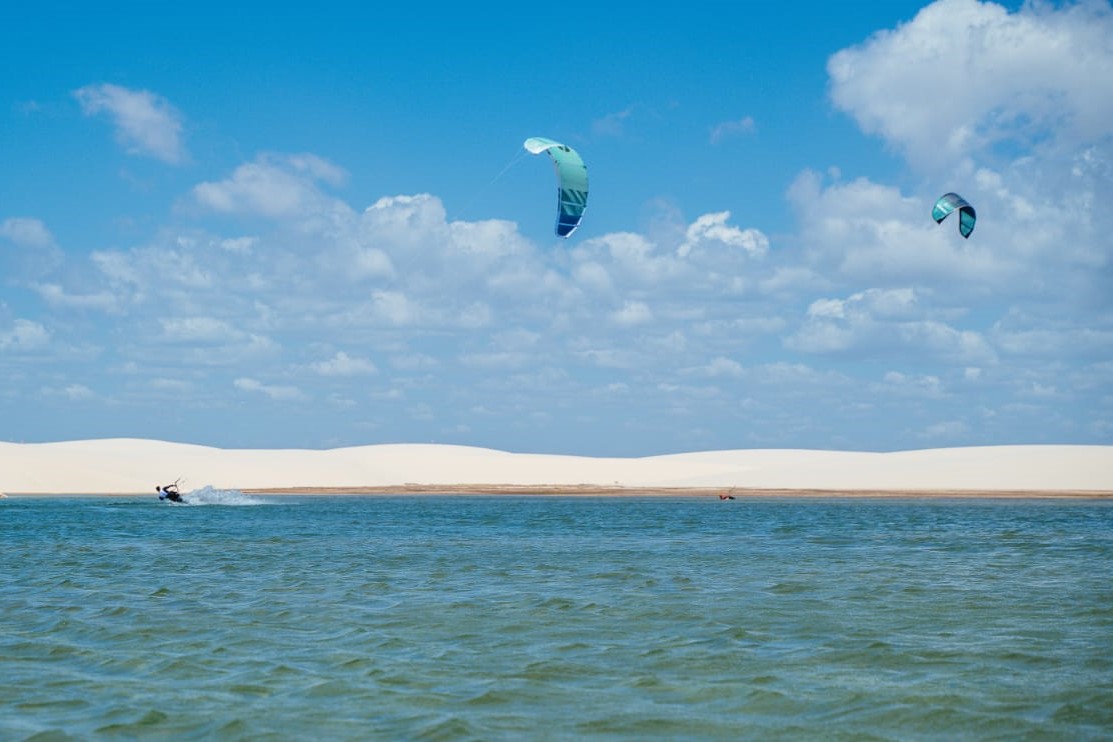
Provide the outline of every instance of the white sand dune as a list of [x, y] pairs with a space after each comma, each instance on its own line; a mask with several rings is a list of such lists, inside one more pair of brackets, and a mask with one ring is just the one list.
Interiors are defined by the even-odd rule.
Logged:
[[743, 450], [700, 452], [637, 458], [601, 458], [513, 453], [461, 446], [413, 444], [377, 445], [327, 450], [273, 450], [227, 449], [140, 439], [109, 439], [36, 444], [0, 443], [0, 490], [12, 494], [153, 494], [155, 485], [183, 477], [183, 491], [207, 485], [233, 489], [390, 487], [414, 483], [429, 485], [589, 485], [631, 488], [675, 488], [726, 487], [770, 489], [869, 490], [1087, 491], [1113, 492], [1113, 446], [1037, 445], [954, 448], [882, 453], [800, 450]]

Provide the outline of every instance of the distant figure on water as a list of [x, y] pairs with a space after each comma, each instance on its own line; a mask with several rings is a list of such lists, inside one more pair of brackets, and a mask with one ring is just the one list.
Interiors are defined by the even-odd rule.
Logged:
[[724, 492], [719, 494], [719, 500], [733, 500], [736, 498], [732, 495]]
[[167, 500], [179, 503], [184, 502], [178, 489], [178, 485], [177, 481], [171, 484], [162, 486], [156, 486], [156, 492], [159, 492], [159, 500]]

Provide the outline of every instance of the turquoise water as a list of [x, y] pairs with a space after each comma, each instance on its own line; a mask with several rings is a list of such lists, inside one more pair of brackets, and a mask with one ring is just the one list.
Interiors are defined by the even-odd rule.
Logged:
[[146, 498], [33, 498], [0, 500], [0, 739], [251, 739], [1111, 739], [1113, 730], [1113, 503], [1098, 501], [737, 500], [628, 498], [256, 497], [207, 489], [186, 507]]

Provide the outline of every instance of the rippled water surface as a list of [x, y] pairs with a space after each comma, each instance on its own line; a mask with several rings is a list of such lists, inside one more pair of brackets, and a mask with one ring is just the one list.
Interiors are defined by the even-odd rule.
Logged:
[[1110, 739], [1113, 727], [1113, 505], [1099, 501], [945, 501], [367, 497], [249, 497], [209, 490], [189, 508], [142, 498], [33, 498], [0, 500], [0, 739], [130, 738], [239, 739], [709, 739], [954, 739]]

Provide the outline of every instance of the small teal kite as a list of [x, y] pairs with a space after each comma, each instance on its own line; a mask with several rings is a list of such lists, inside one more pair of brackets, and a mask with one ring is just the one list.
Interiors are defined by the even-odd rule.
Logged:
[[526, 140], [523, 145], [526, 150], [535, 155], [546, 151], [553, 162], [558, 181], [558, 212], [555, 233], [559, 236], [566, 238], [570, 236], [578, 226], [586, 209], [588, 192], [588, 179], [586, 167], [580, 155], [568, 146], [550, 139], [539, 137], [534, 137]]
[[964, 238], [969, 238], [974, 228], [976, 220], [976, 211], [967, 201], [957, 194], [952, 192], [941, 196], [934, 205], [932, 215], [937, 224], [942, 222], [953, 211], [957, 209], [959, 213], [959, 230]]

